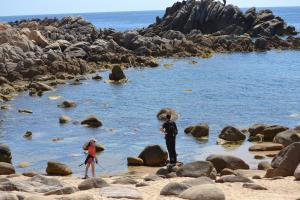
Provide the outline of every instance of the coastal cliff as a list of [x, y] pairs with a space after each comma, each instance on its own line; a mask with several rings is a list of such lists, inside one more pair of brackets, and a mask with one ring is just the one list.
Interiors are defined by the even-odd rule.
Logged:
[[[91, 23], [80, 17], [69, 16], [61, 19], [32, 19], [0, 24], [0, 100], [11, 100], [10, 94], [17, 92], [31, 89], [33, 81], [46, 81], [50, 86], [62, 83], [61, 79], [74, 79], [76, 75], [95, 72], [99, 69], [112, 69], [116, 64], [125, 67], [155, 67], [159, 65], [156, 58], [165, 57], [199, 57], [208, 58], [215, 52], [240, 52], [263, 51], [273, 49], [300, 49], [300, 38], [291, 36], [297, 34], [294, 27], [290, 26], [281, 18], [275, 15], [269, 10], [262, 10], [257, 12], [254, 7], [243, 13], [238, 7], [231, 5], [224, 5], [217, 1], [209, 0], [193, 1], [176, 2], [172, 7], [167, 8], [163, 18], [157, 18], [155, 23], [146, 28], [121, 32], [111, 29], [98, 29]], [[284, 38], [279, 36], [289, 36]]]

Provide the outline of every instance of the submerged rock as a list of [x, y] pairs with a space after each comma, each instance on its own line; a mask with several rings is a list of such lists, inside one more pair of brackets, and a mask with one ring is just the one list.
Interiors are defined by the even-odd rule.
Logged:
[[236, 142], [243, 141], [247, 138], [246, 137], [241, 131], [236, 128], [231, 126], [228, 126], [224, 128], [223, 129], [220, 134], [219, 137], [220, 138], [226, 141], [231, 142]]
[[88, 127], [93, 128], [97, 128], [101, 126], [102, 126], [102, 122], [95, 116], [90, 116], [85, 119], [86, 120], [81, 121], [81, 125], [86, 125]]
[[119, 66], [114, 66], [111, 73], [109, 75], [109, 79], [113, 81], [119, 82], [120, 81], [126, 79], [126, 77], [121, 67]]
[[65, 100], [67, 101], [64, 101], [58, 105], [58, 107], [65, 108], [71, 108], [76, 106], [76, 103], [73, 101]]
[[205, 124], [199, 124], [194, 126], [190, 126], [186, 128], [184, 132], [187, 134], [191, 134], [192, 136], [197, 138], [202, 137], [207, 137], [209, 134], [209, 128], [208, 124], [204, 123]]

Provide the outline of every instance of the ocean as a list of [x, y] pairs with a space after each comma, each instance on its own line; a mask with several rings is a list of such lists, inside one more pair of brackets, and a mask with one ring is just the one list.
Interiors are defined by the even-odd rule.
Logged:
[[[41, 15], [9, 16], [0, 16], [0, 22], [12, 22], [17, 20], [39, 18], [37, 19], [52, 18], [62, 18], [65, 16], [81, 16], [93, 23], [96, 27], [101, 28], [113, 28], [119, 31], [124, 31], [133, 29], [146, 27], [155, 22], [156, 15], [162, 17], [165, 11], [159, 10], [157, 11], [142, 11], [120, 12], [114, 12], [92, 13], [80, 13], [58, 14]], [[265, 9], [271, 9], [274, 13], [276, 15], [282, 16], [286, 21], [293, 25], [300, 31], [300, 24], [299, 17], [300, 7], [275, 7], [273, 8], [258, 8], [258, 10]], [[243, 7], [241, 10], [245, 11], [248, 9]]]
[[[15, 97], [13, 101], [8, 102], [9, 110], [0, 112], [0, 143], [5, 143], [11, 147], [15, 166], [20, 162], [25, 161], [30, 162], [30, 167], [23, 169], [17, 167], [18, 172], [33, 170], [44, 174], [48, 160], [56, 160], [70, 165], [75, 174], [84, 174], [84, 169], [77, 166], [86, 159], [82, 149], [84, 142], [93, 137], [105, 146], [105, 151], [98, 156], [103, 168], [96, 168], [97, 173], [120, 172], [128, 170], [126, 163], [127, 156], [137, 156], [146, 145], [154, 144], [165, 145], [165, 140], [158, 130], [161, 124], [156, 118], [156, 114], [161, 108], [168, 107], [174, 108], [181, 115], [177, 121], [179, 132], [177, 142], [177, 150], [180, 161], [186, 162], [205, 159], [208, 155], [216, 153], [236, 155], [244, 159], [254, 168], [259, 161], [254, 159], [254, 154], [248, 153], [249, 142], [245, 141], [243, 145], [224, 146], [216, 144], [216, 139], [223, 126], [231, 125], [241, 128], [246, 128], [255, 123], [280, 124], [292, 127], [300, 124], [300, 67], [299, 63], [300, 51], [284, 51], [275, 50], [266, 52], [216, 54], [210, 59], [193, 58], [173, 59], [160, 59], [161, 67], [155, 68], [128, 69], [125, 72], [130, 82], [120, 85], [109, 84], [105, 81], [98, 82], [93, 80], [84, 81], [82, 85], [59, 85], [55, 91], [45, 93], [43, 97], [29, 97], [27, 91]], [[156, 15], [162, 15], [164, 11], [149, 11], [145, 12], [135, 12], [80, 14], [100, 28], [108, 27], [123, 31], [129, 29], [145, 27], [154, 21]], [[60, 125], [57, 120], [62, 113], [80, 121], [93, 113], [103, 120], [103, 127], [96, 129], [90, 129], [70, 123], [65, 125]], [[210, 125], [210, 135], [208, 140], [197, 140], [184, 134], [183, 129], [189, 125], [206, 122]], [[275, 13], [281, 16], [289, 23], [296, 26], [300, 31], [300, 8], [271, 8]], [[77, 102], [76, 108], [66, 110], [56, 107], [63, 99], [70, 99]], [[25, 140], [22, 135], [27, 131], [33, 131], [33, 140]], [[11, 21], [23, 18], [24, 16], [15, 17], [0, 17], [0, 21]], [[32, 109], [33, 114], [18, 114], [18, 109]], [[100, 72], [104, 79], [108, 79], [108, 71]], [[58, 96], [62, 98], [55, 100], [50, 100], [51, 96]], [[198, 61], [195, 65], [188, 64], [191, 60]], [[53, 142], [52, 138], [62, 138], [57, 142]], [[46, 16], [27, 16], [25, 18], [42, 17]], [[172, 64], [171, 67], [164, 67], [163, 64]], [[61, 17], [64, 15], [52, 15], [51, 16]]]

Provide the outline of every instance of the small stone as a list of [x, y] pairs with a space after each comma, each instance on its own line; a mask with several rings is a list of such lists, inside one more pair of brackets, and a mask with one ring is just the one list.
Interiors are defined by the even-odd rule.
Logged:
[[22, 173], [23, 176], [29, 177], [33, 177], [37, 175], [39, 175], [35, 172], [31, 171], [27, 172]]
[[257, 184], [251, 183], [245, 183], [244, 182], [243, 187], [246, 188], [254, 190], [266, 190], [268, 189], [264, 187]]
[[58, 107], [65, 108], [71, 108], [76, 106], [76, 103], [73, 101], [64, 101], [58, 105]]

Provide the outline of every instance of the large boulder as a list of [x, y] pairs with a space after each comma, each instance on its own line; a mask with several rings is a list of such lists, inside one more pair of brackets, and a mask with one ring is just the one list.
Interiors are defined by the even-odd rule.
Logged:
[[189, 188], [190, 188], [190, 186], [183, 183], [181, 183], [171, 182], [164, 186], [160, 192], [160, 195], [162, 195], [169, 196], [167, 195], [177, 196]]
[[249, 151], [278, 151], [284, 148], [284, 146], [280, 144], [267, 143], [263, 143], [261, 144], [256, 144], [249, 147]]
[[0, 162], [2, 162], [11, 163], [12, 157], [11, 152], [9, 146], [8, 146], [4, 144], [0, 144]]
[[265, 176], [269, 178], [271, 177], [282, 176], [292, 176], [300, 162], [300, 153], [299, 155], [300, 149], [300, 142], [296, 142], [286, 147], [277, 154], [272, 161], [271, 164], [274, 169], [269, 169], [266, 174]]
[[117, 65], [118, 66], [114, 66], [110, 74], [109, 75], [109, 79], [112, 81], [116, 81], [116, 82], [126, 79], [126, 77], [121, 67]]
[[185, 129], [185, 133], [187, 134], [191, 134], [194, 137], [198, 138], [203, 137], [207, 137], [209, 134], [209, 128], [208, 124], [204, 123], [205, 124], [200, 124], [193, 126], [188, 127]]
[[177, 176], [182, 177], [191, 177], [196, 178], [204, 176], [211, 177], [213, 178], [215, 175], [215, 171], [214, 167], [212, 163], [207, 161], [196, 161], [198, 162], [194, 162], [186, 164], [185, 164], [178, 169], [176, 173]]
[[49, 161], [47, 165], [47, 167], [46, 171], [48, 175], [55, 175], [64, 176], [71, 175], [72, 173], [72, 171], [70, 167], [65, 164], [64, 164], [57, 162], [53, 161]]
[[12, 164], [4, 162], [0, 162], [0, 175], [6, 175], [15, 174], [15, 170]]
[[211, 184], [203, 184], [205, 185], [200, 185], [193, 187], [189, 188], [179, 195], [180, 198], [191, 200], [225, 200], [225, 195], [222, 190], [216, 187], [215, 185]]
[[161, 146], [157, 145], [151, 145], [153, 146], [148, 146], [142, 151], [138, 157], [142, 159], [144, 163], [144, 165], [149, 166], [161, 166], [165, 165], [168, 158], [168, 154], [167, 153]]
[[178, 118], [178, 114], [177, 113], [174, 109], [170, 108], [164, 108], [160, 110], [157, 114], [157, 118], [160, 120], [164, 120], [168, 119], [166, 117], [167, 115], [171, 115], [171, 119], [174, 120], [176, 120]]
[[101, 126], [102, 126], [102, 122], [95, 116], [90, 116], [88, 117], [84, 120], [81, 122], [81, 124], [91, 128], [97, 128]]
[[228, 126], [224, 128], [223, 129], [220, 134], [219, 137], [220, 138], [224, 140], [229, 142], [233, 142], [244, 141], [246, 138], [246, 136], [238, 129], [232, 126]]
[[287, 146], [295, 142], [300, 142], [300, 132], [296, 130], [289, 129], [289, 130], [284, 131], [276, 135], [273, 141], [273, 142], [281, 144], [286, 147]]
[[108, 186], [110, 187], [105, 187], [100, 189], [100, 192], [101, 196], [108, 198], [121, 199], [143, 199], [142, 195], [139, 191], [132, 187], [126, 186]]
[[246, 163], [241, 159], [237, 157], [228, 155], [212, 155], [208, 157], [207, 158], [206, 160], [211, 162], [214, 166], [217, 171], [217, 172], [221, 172], [223, 169], [228, 168], [233, 170], [240, 169], [249, 169], [249, 165]]
[[79, 184], [78, 188], [81, 190], [87, 190], [95, 188], [99, 188], [108, 187], [109, 185], [104, 179], [100, 178], [92, 178], [85, 180]]

